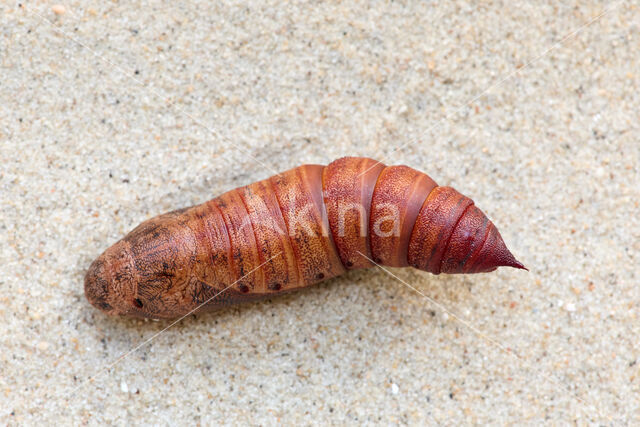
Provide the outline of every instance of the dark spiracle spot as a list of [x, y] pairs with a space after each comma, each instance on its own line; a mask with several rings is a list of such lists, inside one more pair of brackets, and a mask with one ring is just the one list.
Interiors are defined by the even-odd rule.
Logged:
[[239, 292], [245, 293], [249, 292], [249, 287], [246, 285], [240, 285], [239, 290], [241, 291]]
[[98, 303], [101, 309], [102, 308], [104, 310], [109, 310], [113, 307], [111, 305], [106, 302], [100, 302]]
[[320, 280], [324, 278], [325, 277], [324, 273], [319, 273], [316, 275], [316, 279]]
[[353, 267], [354, 263], [353, 265], [353, 262], [349, 261], [347, 261], [345, 265], [349, 268]]
[[139, 298], [135, 298], [133, 301], [133, 303], [137, 308], [141, 308], [143, 307], [143, 303], [142, 302]]
[[274, 283], [269, 285], [269, 289], [277, 291], [281, 289], [282, 287], [283, 286], [279, 283]]
[[376, 257], [375, 259], [374, 257], [374, 262], [377, 264], [382, 264], [382, 260], [380, 258]]

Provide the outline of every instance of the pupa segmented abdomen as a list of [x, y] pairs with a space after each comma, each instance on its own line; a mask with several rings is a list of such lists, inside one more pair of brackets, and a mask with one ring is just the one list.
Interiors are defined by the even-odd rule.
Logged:
[[450, 187], [440, 187], [426, 174], [405, 166], [386, 166], [369, 158], [345, 157], [326, 165], [304, 165], [247, 186], [235, 189], [203, 204], [162, 215], [146, 221], [102, 254], [91, 266], [85, 278], [85, 293], [92, 304], [108, 313], [157, 318], [178, 317], [199, 308], [211, 309], [239, 302], [254, 300], [308, 286], [353, 269], [372, 267], [376, 264], [393, 267], [410, 266], [433, 273], [475, 273], [492, 271], [501, 266], [524, 268], [510, 253], [492, 222], [474, 205], [473, 201]]

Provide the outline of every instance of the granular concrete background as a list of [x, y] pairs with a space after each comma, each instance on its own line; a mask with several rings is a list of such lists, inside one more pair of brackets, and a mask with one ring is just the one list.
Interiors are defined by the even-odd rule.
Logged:
[[[620, 424], [640, 422], [639, 268], [640, 260], [640, 7], [634, 1], [364, 2], [197, 1], [188, 2], [85, 1], [4, 3], [0, 5], [0, 309], [0, 420], [8, 425], [46, 423], [101, 424], [393, 424]], [[140, 222], [165, 211], [205, 201], [225, 191], [304, 163], [326, 163], [343, 155], [361, 155], [416, 168], [472, 197], [497, 225], [510, 248], [532, 271], [504, 270], [477, 276], [435, 276], [407, 269], [391, 271], [425, 297], [379, 269], [355, 272], [293, 295], [188, 318], [161, 333], [170, 323], [109, 318], [89, 305], [83, 295], [83, 275], [93, 258]]]

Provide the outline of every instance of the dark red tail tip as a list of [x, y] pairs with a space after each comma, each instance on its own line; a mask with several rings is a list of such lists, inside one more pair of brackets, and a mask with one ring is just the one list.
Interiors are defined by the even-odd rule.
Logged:
[[488, 228], [486, 238], [482, 243], [480, 249], [474, 252], [474, 253], [464, 267], [462, 272], [467, 273], [480, 273], [493, 271], [499, 267], [505, 266], [520, 269], [528, 270], [523, 264], [516, 259], [506, 246], [499, 232], [492, 222], [488, 221]]
[[523, 264], [516, 259], [506, 246], [497, 228], [490, 222], [488, 235], [476, 258], [475, 263], [471, 266], [472, 272], [483, 272], [492, 271], [499, 267], [505, 266], [520, 269], [528, 270]]
[[440, 268], [438, 272], [451, 274], [491, 272], [502, 266], [507, 266], [528, 271], [526, 267], [516, 259], [506, 246], [499, 232], [495, 226], [480, 209], [472, 205], [468, 207], [457, 221], [445, 249], [440, 262]]
[[521, 262], [514, 258], [514, 260], [511, 264], [505, 265], [507, 266], [519, 269], [523, 269], [524, 270], [529, 271], [529, 269], [521, 263]]
[[495, 233], [495, 245], [493, 250], [496, 252], [496, 256], [495, 261], [497, 262], [496, 267], [504, 266], [511, 267], [518, 269], [529, 271], [521, 262], [516, 259], [506, 246], [499, 232], [496, 227], [492, 225], [492, 229]]

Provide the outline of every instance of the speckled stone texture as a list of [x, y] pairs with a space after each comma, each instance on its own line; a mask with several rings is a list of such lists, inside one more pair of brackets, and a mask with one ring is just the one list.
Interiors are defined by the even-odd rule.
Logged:
[[[640, 421], [640, 213], [640, 7], [633, 1], [363, 2], [198, 1], [186, 3], [113, 1], [0, 3], [0, 197], [0, 421], [4, 424], [234, 424], [531, 424], [632, 424]], [[343, 155], [369, 156], [390, 164], [407, 164], [471, 197], [500, 230], [509, 248], [531, 271], [508, 269], [476, 276], [435, 276], [409, 269], [356, 271], [296, 294], [184, 320], [161, 333], [171, 323], [108, 318], [88, 304], [83, 295], [83, 274], [96, 256], [140, 222], [159, 213], [202, 202], [223, 192], [304, 163], [326, 164]]]

